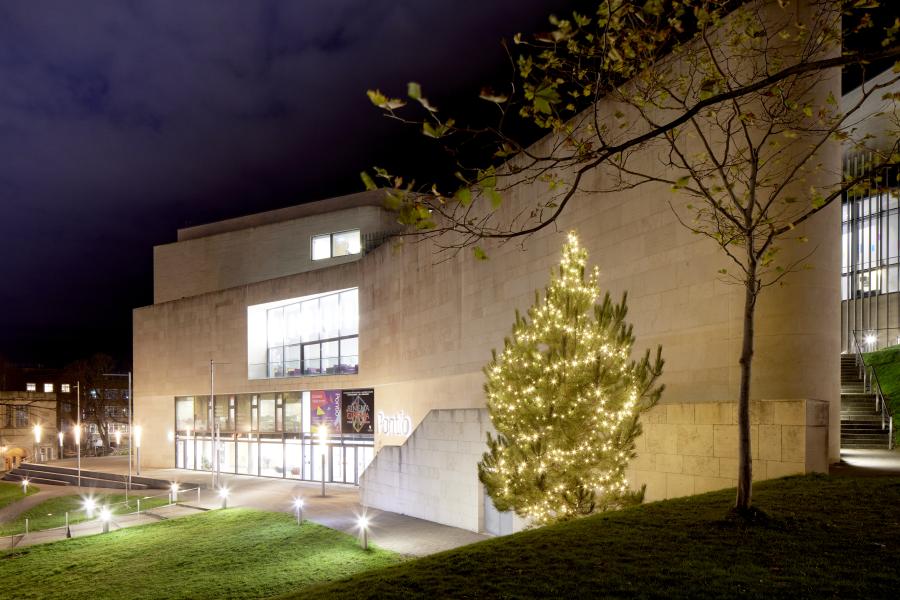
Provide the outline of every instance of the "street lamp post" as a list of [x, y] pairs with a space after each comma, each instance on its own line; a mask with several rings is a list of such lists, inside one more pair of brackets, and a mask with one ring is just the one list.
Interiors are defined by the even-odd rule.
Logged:
[[328, 430], [326, 425], [322, 424], [319, 428], [319, 437], [321, 457], [321, 467], [322, 485], [321, 496], [325, 498], [326, 464], [326, 452], [327, 448], [326, 443], [327, 442]]
[[111, 373], [103, 375], [115, 377], [128, 377], [128, 415], [129, 421], [128, 478], [125, 495], [126, 497], [126, 506], [128, 503], [128, 494], [132, 486], [132, 482], [133, 440], [134, 435], [133, 414], [133, 389], [132, 371], [125, 373]]
[[77, 451], [77, 475], [78, 487], [81, 488], [81, 423], [80, 400], [80, 382], [76, 382], [77, 396], [77, 403], [76, 426], [74, 434]]

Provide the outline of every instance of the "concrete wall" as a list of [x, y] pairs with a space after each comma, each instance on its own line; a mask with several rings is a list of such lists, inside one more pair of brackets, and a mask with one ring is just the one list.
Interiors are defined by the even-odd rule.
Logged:
[[481, 531], [483, 517], [482, 486], [478, 480], [477, 464], [485, 450], [484, 440], [488, 431], [494, 432], [486, 409], [432, 410], [402, 446], [386, 446], [380, 451], [360, 478], [361, 501], [363, 505], [408, 515], [474, 531]]
[[354, 261], [360, 258], [359, 254], [314, 261], [311, 258], [311, 239], [314, 235], [332, 233], [350, 229], [360, 229], [362, 235], [384, 233], [394, 229], [394, 219], [378, 206], [357, 206], [333, 212], [251, 226], [232, 231], [226, 230], [165, 245], [154, 247], [154, 303], [160, 303], [205, 293]]
[[[628, 476], [631, 482], [647, 483], [647, 501], [694, 494], [736, 486], [738, 437], [736, 404], [732, 402], [677, 404], [657, 405], [642, 418], [644, 433], [637, 440], [637, 456], [629, 465]], [[828, 403], [812, 400], [764, 400], [751, 403], [751, 437], [754, 481], [810, 472], [827, 472], [828, 462], [822, 450], [826, 445], [828, 436]]]

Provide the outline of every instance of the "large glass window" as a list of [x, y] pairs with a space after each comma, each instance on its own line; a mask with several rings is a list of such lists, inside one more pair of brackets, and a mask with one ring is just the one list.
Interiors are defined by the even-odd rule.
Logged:
[[194, 397], [184, 397], [182, 398], [176, 398], [176, 429], [179, 431], [192, 431], [194, 428]]
[[267, 347], [267, 373], [269, 378], [327, 374], [354, 374], [358, 372], [359, 356], [358, 332], [359, 327], [358, 308], [358, 289], [351, 289], [289, 304], [268, 310], [266, 315]]
[[276, 399], [274, 395], [262, 395], [259, 399], [259, 430], [269, 432], [277, 431], [276, 424]]

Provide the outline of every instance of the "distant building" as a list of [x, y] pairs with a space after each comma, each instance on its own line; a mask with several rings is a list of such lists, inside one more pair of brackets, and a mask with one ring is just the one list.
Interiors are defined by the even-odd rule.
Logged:
[[[33, 461], [46, 462], [60, 457], [57, 421], [57, 398], [55, 392], [24, 392], [0, 391], [0, 456], [3, 460], [3, 469], [8, 470], [17, 466], [22, 461]], [[39, 428], [37, 437], [35, 427]]]

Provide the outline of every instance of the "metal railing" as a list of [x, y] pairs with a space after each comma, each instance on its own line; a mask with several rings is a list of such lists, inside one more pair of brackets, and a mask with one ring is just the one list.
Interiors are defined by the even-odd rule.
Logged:
[[890, 407], [886, 401], [876, 370], [873, 365], [867, 365], [856, 333], [866, 333], [854, 331], [852, 334], [855, 353], [855, 363], [859, 371], [863, 384], [863, 391], [875, 395], [875, 411], [879, 413], [881, 418], [881, 430], [888, 429], [888, 449], [893, 449], [894, 442], [893, 417]]
[[[200, 487], [192, 488], [178, 489], [176, 493], [171, 490], [157, 494], [140, 496], [129, 500], [112, 503], [102, 503], [102, 496], [97, 496], [94, 500], [95, 504], [90, 508], [84, 507], [70, 511], [65, 511], [65, 524], [61, 526], [31, 530], [29, 526], [29, 518], [24, 519], [22, 531], [4, 536], [9, 538], [8, 548], [13, 549], [30, 534], [51, 532], [56, 531], [65, 532], [65, 538], [71, 538], [71, 527], [88, 523], [102, 523], [101, 513], [104, 509], [110, 512], [109, 523], [116, 517], [125, 517], [135, 515], [146, 514], [150, 511], [173, 506], [186, 501], [188, 493], [196, 492], [198, 506], [200, 502]], [[166, 504], [152, 506], [147, 508], [146, 501], [162, 497], [168, 498]], [[116, 507], [122, 507], [133, 510], [119, 511]], [[145, 505], [143, 510], [140, 503], [145, 500]]]

